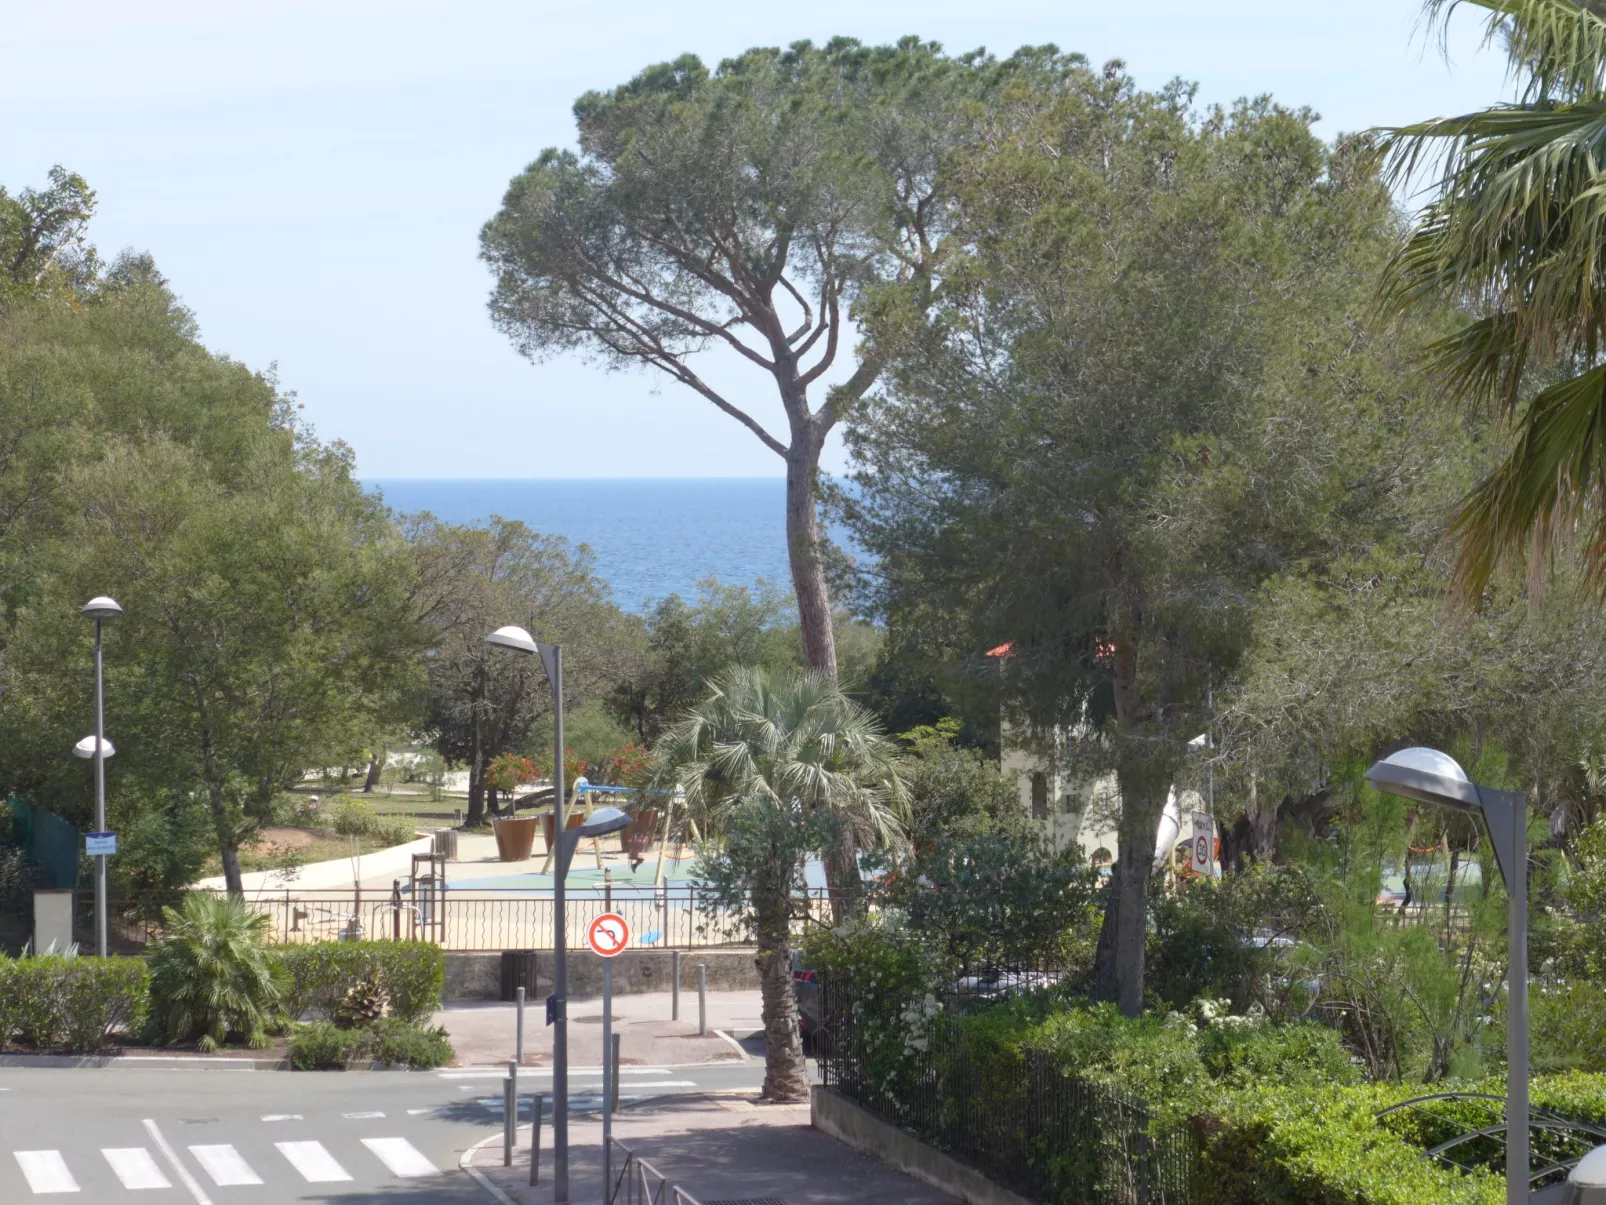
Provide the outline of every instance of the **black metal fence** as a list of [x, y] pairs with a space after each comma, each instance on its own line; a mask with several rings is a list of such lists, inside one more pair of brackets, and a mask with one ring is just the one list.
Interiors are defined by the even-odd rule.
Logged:
[[1063, 1072], [1047, 1055], [1030, 1051], [1017, 1055], [966, 1040], [961, 1018], [945, 1012], [897, 1037], [899, 1018], [870, 1017], [851, 991], [822, 975], [820, 1069], [823, 1082], [883, 1120], [910, 1131], [929, 1144], [975, 1167], [989, 1178], [1042, 1205], [1190, 1205], [1194, 1177], [1193, 1147], [1184, 1126], [1159, 1122], [1142, 1103]]
[[[287, 889], [246, 893], [247, 906], [268, 918], [268, 940], [276, 945], [357, 938], [432, 941], [451, 951], [480, 951], [552, 948], [556, 931], [551, 891], [451, 890], [426, 894], [342, 890], [328, 891]], [[742, 946], [750, 943], [741, 911], [715, 907], [693, 887], [652, 891], [571, 892], [564, 911], [569, 948], [584, 948], [592, 919], [609, 911], [623, 915], [630, 926], [632, 948], [694, 949]], [[171, 894], [160, 899], [127, 899], [114, 903], [115, 928], [125, 941], [138, 945], [157, 935], [161, 926], [161, 905], [178, 902]], [[802, 924], [826, 921], [830, 911], [823, 891], [796, 902]]]

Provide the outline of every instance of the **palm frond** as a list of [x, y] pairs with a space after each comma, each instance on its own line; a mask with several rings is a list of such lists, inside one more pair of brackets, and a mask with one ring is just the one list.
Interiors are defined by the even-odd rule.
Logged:
[[1530, 403], [1522, 418], [1516, 443], [1504, 461], [1476, 488], [1457, 516], [1454, 529], [1463, 539], [1456, 572], [1458, 586], [1467, 598], [1480, 595], [1502, 563], [1519, 562], [1529, 554], [1534, 532], [1540, 532], [1542, 547], [1583, 517], [1587, 499], [1594, 531], [1585, 552], [1597, 585], [1606, 579], [1606, 547], [1602, 547], [1601, 506], [1606, 500], [1606, 364], [1541, 391]]
[[1485, 10], [1485, 43], [1503, 43], [1514, 75], [1521, 79], [1524, 99], [1531, 102], [1547, 99], [1566, 101], [1583, 100], [1601, 96], [1606, 76], [1606, 22], [1585, 6], [1570, 0], [1427, 0], [1426, 17], [1443, 31], [1455, 9], [1464, 3]]

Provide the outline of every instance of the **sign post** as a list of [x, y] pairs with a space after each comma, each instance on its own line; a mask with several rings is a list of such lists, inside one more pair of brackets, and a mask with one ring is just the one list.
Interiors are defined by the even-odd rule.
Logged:
[[609, 1200], [612, 1188], [611, 1171], [611, 1138], [612, 1102], [618, 1091], [614, 1080], [618, 1069], [613, 1065], [612, 1012], [613, 978], [611, 961], [627, 947], [630, 937], [629, 923], [619, 914], [608, 912], [596, 917], [589, 926], [587, 936], [590, 947], [603, 961], [603, 1019], [601, 1056], [603, 1068], [602, 1114], [603, 1201]]

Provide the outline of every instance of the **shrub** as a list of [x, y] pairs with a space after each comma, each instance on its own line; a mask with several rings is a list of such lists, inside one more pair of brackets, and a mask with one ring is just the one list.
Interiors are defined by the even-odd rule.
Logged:
[[451, 1061], [454, 1053], [445, 1030], [412, 1025], [390, 1017], [366, 1027], [346, 1029], [329, 1022], [314, 1022], [297, 1026], [289, 1039], [288, 1052], [292, 1067], [298, 1070], [341, 1069], [357, 1064], [377, 1061], [427, 1069], [442, 1066]]
[[92, 959], [48, 956], [18, 960], [0, 959], [0, 1047], [13, 1038], [39, 1050], [64, 1049], [78, 1054], [103, 1048], [114, 1033], [132, 1031], [142, 1023], [148, 997], [148, 972], [143, 958]]
[[242, 899], [195, 893], [186, 896], [181, 910], [164, 908], [165, 934], [150, 946], [151, 1028], [159, 1039], [170, 1043], [195, 1038], [200, 1050], [215, 1050], [232, 1034], [240, 1035], [251, 1047], [266, 1047], [267, 1033], [282, 1017], [283, 991], [263, 940], [270, 918], [250, 911]]
[[330, 813], [331, 822], [336, 834], [369, 837], [388, 845], [404, 844], [417, 839], [414, 827], [405, 821], [381, 816], [368, 804], [348, 797], [342, 797], [335, 804]]
[[420, 1022], [440, 1007], [444, 987], [445, 969], [444, 954], [437, 945], [423, 942], [374, 941], [370, 942], [323, 942], [281, 948], [273, 952], [287, 983], [286, 1014], [298, 1020], [315, 1011], [330, 1018], [345, 997], [358, 983], [371, 982], [387, 997], [392, 1015], [404, 1022]]

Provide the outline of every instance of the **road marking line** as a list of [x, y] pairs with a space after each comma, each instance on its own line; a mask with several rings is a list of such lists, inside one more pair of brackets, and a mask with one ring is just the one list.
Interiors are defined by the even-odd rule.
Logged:
[[430, 1115], [438, 1111], [436, 1107], [428, 1108], [416, 1108], [407, 1110], [408, 1116]]
[[742, 1062], [746, 1064], [750, 1062], [750, 1058], [746, 1050], [730, 1032], [720, 1029], [716, 1029], [712, 1031], [731, 1046], [741, 1058]]
[[172, 1188], [171, 1183], [158, 1167], [150, 1153], [144, 1147], [134, 1148], [103, 1148], [102, 1153], [125, 1188], [131, 1190]]
[[340, 1182], [353, 1179], [325, 1148], [318, 1141], [276, 1142], [276, 1147], [308, 1183]]
[[218, 1187], [258, 1185], [264, 1183], [244, 1160], [232, 1145], [220, 1144], [216, 1145], [192, 1145], [187, 1148]]
[[143, 1124], [158, 1149], [180, 1180], [192, 1195], [197, 1205], [212, 1205], [210, 1200], [203, 1191], [200, 1185], [189, 1171], [179, 1160], [173, 1149], [159, 1130], [154, 1120], [145, 1118]]
[[397, 1177], [411, 1178], [439, 1175], [439, 1170], [427, 1157], [404, 1138], [363, 1138], [362, 1143]]
[[38, 1151], [14, 1151], [14, 1155], [31, 1190], [37, 1195], [80, 1192], [80, 1188], [70, 1172], [59, 1150], [42, 1150]]
[[477, 1151], [494, 1142], [503, 1140], [503, 1135], [493, 1134], [467, 1148], [460, 1157], [459, 1168], [465, 1172], [501, 1205], [517, 1205], [514, 1201], [499, 1187], [473, 1165], [473, 1160]]
[[267, 1115], [261, 1115], [261, 1120], [267, 1123], [303, 1120], [303, 1116], [299, 1114], [269, 1114]]
[[359, 1112], [343, 1113], [345, 1119], [359, 1120], [376, 1119], [383, 1119], [385, 1116], [385, 1112], [375, 1111], [369, 1112]]

